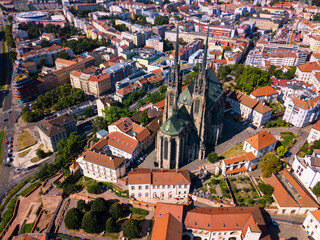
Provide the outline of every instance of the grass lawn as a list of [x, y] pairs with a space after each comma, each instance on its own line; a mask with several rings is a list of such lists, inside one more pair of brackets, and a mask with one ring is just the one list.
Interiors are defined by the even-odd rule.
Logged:
[[27, 155], [31, 150], [32, 149], [27, 149], [29, 150], [26, 150], [18, 154], [19, 157], [23, 157]]
[[300, 157], [304, 157], [306, 154], [310, 154], [311, 153], [310, 151], [312, 150], [309, 150], [309, 144], [307, 141], [300, 149], [297, 155]]
[[103, 234], [103, 238], [104, 237], [111, 239], [118, 239], [119, 237], [120, 232], [115, 232], [117, 233], [107, 233]]
[[293, 146], [294, 140], [295, 139], [296, 141], [299, 137], [299, 136], [294, 134], [291, 132], [281, 132], [280, 135], [283, 140], [282, 139], [281, 143], [284, 147], [288, 149], [292, 144]]
[[28, 131], [25, 131], [18, 134], [18, 139], [17, 137], [18, 144], [17, 142], [18, 151], [25, 149], [36, 144], [37, 142], [33, 137]]
[[230, 148], [222, 154], [221, 155], [220, 157], [227, 158], [233, 157], [236, 156], [242, 155], [246, 153], [243, 149], [243, 143], [240, 143]]
[[131, 218], [134, 219], [138, 220], [139, 221], [140, 221], [144, 220], [146, 215], [139, 214], [135, 213], [133, 213]]
[[35, 157], [30, 160], [32, 163], [35, 163], [39, 161], [38, 157]]
[[[4, 71], [3, 70], [2, 75], [0, 78], [0, 89], [5, 89], [7, 84], [8, 76], [8, 71]], [[3, 63], [3, 69], [8, 69], [8, 63], [9, 59], [8, 58], [8, 54], [3, 54], [2, 55], [4, 65]], [[4, 53], [8, 52], [6, 50], [6, 43], [4, 42], [2, 42], [2, 47], [1, 45], [2, 51]]]
[[233, 193], [236, 199], [236, 204], [239, 206], [254, 206], [255, 202], [255, 201], [259, 199], [259, 196], [250, 180], [247, 176], [243, 177], [237, 177], [239, 178], [233, 177], [228, 178], [231, 186], [231, 190]]
[[270, 103], [269, 105], [273, 110], [273, 112], [285, 110], [285, 109], [284, 105], [278, 102], [274, 103]]
[[2, 163], [3, 152], [4, 146], [4, 140], [6, 133], [6, 131], [1, 131], [0, 134], [0, 160], [1, 158], [0, 166]]
[[30, 233], [34, 225], [34, 221], [33, 223], [25, 224], [23, 225], [21, 229], [19, 234]]

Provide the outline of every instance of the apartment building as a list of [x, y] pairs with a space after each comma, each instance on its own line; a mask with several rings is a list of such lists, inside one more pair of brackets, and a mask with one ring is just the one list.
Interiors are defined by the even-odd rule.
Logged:
[[[277, 205], [278, 210], [278, 214], [296, 214], [301, 215], [305, 214], [309, 211], [316, 211], [319, 207], [318, 203], [311, 197], [309, 193], [304, 190], [300, 185], [286, 169], [284, 169], [276, 175], [272, 174], [270, 178], [263, 177], [263, 180], [274, 188], [273, 194], [272, 195]], [[296, 194], [292, 194], [293, 191]]]
[[186, 239], [235, 240], [263, 240], [272, 240], [267, 230], [266, 224], [262, 215], [261, 210], [257, 207], [223, 207], [219, 208], [209, 207], [189, 207], [185, 205], [161, 203], [158, 202], [156, 207], [153, 226], [151, 236], [151, 240], [166, 239]]
[[312, 77], [314, 72], [320, 71], [320, 66], [318, 62], [308, 62], [301, 65], [298, 65], [296, 71], [296, 79], [300, 81], [305, 81], [303, 82], [311, 83]]
[[307, 215], [302, 225], [302, 227], [307, 233], [310, 236], [314, 239], [320, 239], [320, 210], [316, 210], [312, 211], [308, 211]]
[[303, 158], [296, 155], [294, 158], [292, 165], [292, 168], [296, 177], [303, 183], [306, 188], [312, 189], [320, 180], [320, 157], [319, 150], [314, 150], [314, 151], [311, 155], [307, 155]]
[[270, 86], [263, 86], [265, 87], [260, 87], [251, 92], [250, 97], [250, 98], [255, 99], [261, 102], [264, 101], [271, 102], [275, 102], [277, 101], [278, 93], [275, 89]]
[[111, 79], [110, 75], [107, 73], [103, 73], [95, 71], [90, 73], [83, 72], [78, 70], [75, 70], [70, 73], [70, 80], [71, 84], [74, 88], [78, 88], [83, 90], [87, 95], [93, 95], [97, 97], [106, 92], [114, 88], [113, 82]]
[[244, 173], [252, 170], [256, 167], [257, 161], [258, 163], [256, 156], [251, 152], [247, 153], [239, 156], [233, 157], [227, 159], [223, 159], [222, 162], [222, 174], [225, 176], [229, 176], [235, 174]]
[[63, 114], [63, 115], [50, 119], [44, 119], [40, 121], [37, 125], [37, 127], [40, 137], [42, 143], [48, 148], [52, 151], [57, 151], [57, 146], [58, 142], [62, 139], [67, 140], [67, 139], [72, 132], [76, 132], [77, 130], [76, 124], [76, 120], [68, 114]]
[[237, 113], [240, 114], [242, 118], [253, 123], [255, 126], [259, 127], [263, 125], [269, 121], [271, 117], [272, 111], [272, 109], [261, 102], [260, 102], [255, 99], [253, 99], [246, 95], [242, 93], [235, 91], [229, 91], [227, 94], [227, 98], [231, 106], [231, 109]]
[[157, 35], [153, 35], [152, 37], [146, 40], [146, 47], [151, 48], [152, 48], [157, 51], [162, 52], [164, 52], [164, 43], [161, 37]]
[[244, 150], [249, 153], [250, 151], [254, 154], [257, 159], [261, 158], [266, 154], [270, 152], [274, 151], [277, 141], [277, 139], [268, 131], [262, 131], [258, 133], [246, 139], [245, 138], [243, 149]]
[[131, 138], [136, 141], [139, 142], [138, 146], [138, 150], [139, 152], [144, 151], [153, 143], [153, 139], [151, 139], [151, 134], [149, 130], [147, 128], [140, 125], [134, 122], [129, 118], [122, 118], [117, 121], [113, 123], [108, 126], [108, 130], [109, 134], [111, 134], [115, 132], [119, 132], [125, 135], [129, 138]]
[[319, 53], [320, 51], [320, 36], [309, 36], [309, 40], [310, 50], [315, 53]]
[[129, 196], [135, 199], [144, 201], [148, 201], [148, 199], [159, 199], [163, 200], [182, 199], [186, 199], [189, 193], [191, 182], [189, 171], [186, 169], [181, 169], [177, 170], [171, 169], [155, 169], [138, 168], [131, 170], [128, 174], [128, 182]]
[[129, 76], [135, 72], [136, 70], [135, 63], [133, 62], [120, 62], [103, 70], [102, 72], [105, 73], [109, 74], [114, 86], [116, 82], [117, 82]]
[[320, 138], [320, 120], [318, 120], [313, 126], [309, 133], [307, 141], [311, 144], [312, 143], [316, 140], [319, 140]]
[[[81, 173], [86, 177], [92, 178], [97, 181], [104, 181], [117, 183], [119, 178], [123, 177], [126, 173], [126, 159], [121, 157], [117, 157], [107, 154], [103, 154], [99, 152], [96, 152], [95, 148], [95, 144], [92, 149], [89, 149], [80, 156], [76, 161], [79, 165]], [[101, 143], [99, 141], [96, 145]]]
[[46, 60], [46, 64], [50, 65], [54, 65], [55, 61], [57, 58], [59, 52], [64, 52], [64, 51], [68, 53], [69, 57], [73, 57], [73, 52], [71, 48], [66, 47], [62, 47], [56, 44], [53, 44], [52, 46], [45, 48], [35, 48], [35, 47], [31, 50], [25, 53], [19, 53], [17, 56], [17, 60], [21, 62], [26, 62], [33, 61], [38, 65], [41, 58], [43, 58]]
[[286, 108], [283, 118], [286, 121], [297, 127], [303, 127], [319, 119], [320, 115], [320, 96], [319, 96], [312, 98], [303, 100], [298, 98], [293, 98], [287, 97], [287, 98], [284, 104]]
[[[180, 60], [184, 60], [188, 61], [188, 60], [190, 56], [201, 48], [202, 48], [203, 42], [201, 39], [197, 39], [189, 43], [185, 46], [179, 49], [178, 55], [179, 59]], [[173, 52], [170, 54], [170, 58], [174, 59], [175, 55], [175, 52]]]

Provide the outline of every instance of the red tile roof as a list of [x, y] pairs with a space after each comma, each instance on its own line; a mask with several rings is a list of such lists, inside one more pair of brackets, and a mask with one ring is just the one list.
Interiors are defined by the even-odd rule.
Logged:
[[96, 152], [94, 152], [89, 150], [85, 152], [85, 153], [83, 156], [84, 161], [87, 161], [92, 163], [95, 164], [115, 170], [125, 161], [125, 158], [115, 157], [116, 156], [107, 155]]
[[318, 63], [316, 62], [307, 62], [307, 63], [300, 65], [298, 65], [298, 69], [299, 67], [300, 71], [305, 72], [312, 72], [314, 70], [320, 70], [320, 67]]
[[277, 141], [273, 135], [268, 131], [262, 131], [244, 140], [247, 142], [254, 148], [259, 151], [260, 150], [265, 148], [277, 142]]
[[226, 159], [223, 160], [226, 165], [243, 161], [251, 161], [256, 159], [255, 155], [251, 152], [245, 154], [243, 154], [245, 155], [237, 156]]
[[167, 213], [167, 214], [161, 217], [154, 221], [153, 229], [152, 231], [151, 240], [158, 240], [181, 239], [182, 235], [182, 223], [179, 221], [169, 213]]
[[316, 130], [320, 131], [320, 120], [318, 120], [313, 126], [312, 128]]
[[108, 144], [116, 148], [131, 154], [134, 152], [137, 147], [139, 142], [136, 140], [130, 137], [125, 134], [118, 132], [112, 132], [107, 135], [108, 140]]
[[187, 185], [191, 184], [191, 181], [189, 171], [186, 169], [181, 169], [177, 170], [173, 169], [155, 169], [137, 168], [128, 173], [128, 184], [141, 184], [164, 185], [183, 185], [187, 184]]
[[265, 96], [270, 96], [276, 94], [278, 94], [278, 92], [270, 86], [263, 86], [265, 87], [260, 87], [256, 89], [252, 92], [251, 93], [252, 95], [256, 97]]
[[242, 172], [248, 171], [248, 170], [245, 165], [242, 165], [240, 168], [236, 167], [232, 170], [228, 169], [227, 169], [225, 173], [226, 175], [230, 174], [234, 174]]

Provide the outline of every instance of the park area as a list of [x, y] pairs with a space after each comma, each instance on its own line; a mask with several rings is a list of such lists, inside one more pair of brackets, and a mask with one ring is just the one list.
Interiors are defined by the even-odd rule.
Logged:
[[24, 150], [25, 149], [36, 144], [37, 142], [31, 134], [27, 131], [22, 131], [24, 132], [19, 133], [17, 139], [17, 147], [18, 151]]
[[296, 142], [299, 137], [299, 136], [291, 132], [282, 132], [280, 133], [281, 141], [280, 139], [281, 145], [282, 145], [287, 149], [288, 149]]
[[244, 154], [246, 153], [244, 149], [243, 151], [243, 143], [239, 143], [225, 151], [224, 153], [219, 156], [222, 158], [226, 158], [224, 159], [230, 158], [235, 156], [239, 156]]

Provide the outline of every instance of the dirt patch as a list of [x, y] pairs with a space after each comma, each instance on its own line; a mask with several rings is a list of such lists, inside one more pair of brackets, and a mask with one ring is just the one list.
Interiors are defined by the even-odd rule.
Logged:
[[24, 131], [20, 133], [19, 132], [17, 139], [17, 145], [18, 151], [25, 149], [32, 146], [36, 144], [37, 142], [34, 138], [29, 132], [30, 131]]

